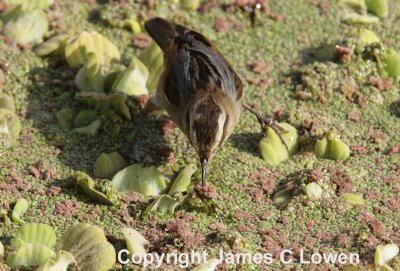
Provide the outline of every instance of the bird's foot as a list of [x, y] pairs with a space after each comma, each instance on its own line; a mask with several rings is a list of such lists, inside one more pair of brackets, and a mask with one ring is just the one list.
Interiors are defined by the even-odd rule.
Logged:
[[261, 113], [256, 113], [256, 116], [261, 126], [262, 132], [264, 135], [265, 137], [266, 135], [266, 127], [270, 127], [278, 136], [288, 151], [289, 151], [289, 149], [284, 138], [283, 137], [281, 133], [283, 133], [287, 132], [287, 130], [281, 126], [274, 120], [266, 115], [260, 114]]

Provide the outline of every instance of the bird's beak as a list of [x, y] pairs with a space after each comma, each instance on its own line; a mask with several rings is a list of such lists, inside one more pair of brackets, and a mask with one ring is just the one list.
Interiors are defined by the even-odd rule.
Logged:
[[206, 182], [208, 167], [208, 161], [207, 159], [203, 159], [201, 162], [202, 174], [202, 185], [203, 187], [206, 186]]

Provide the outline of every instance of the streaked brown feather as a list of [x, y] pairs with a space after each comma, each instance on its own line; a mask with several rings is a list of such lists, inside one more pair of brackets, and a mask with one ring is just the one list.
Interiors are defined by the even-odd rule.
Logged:
[[182, 26], [173, 24], [161, 18], [155, 18], [146, 22], [145, 26], [147, 31], [162, 49], [165, 54], [166, 65], [164, 90], [167, 98], [170, 103], [177, 106], [187, 103], [187, 101], [210, 90], [206, 86], [210, 84], [214, 84], [218, 90], [225, 92], [232, 100], [236, 101], [240, 100], [243, 94], [243, 87], [240, 79], [224, 57], [214, 45], [205, 37], [199, 33]]
[[199, 33], [179, 25], [172, 24], [159, 17], [148, 21], [145, 25], [147, 31], [164, 52], [164, 70], [160, 77], [155, 99], [158, 105], [166, 110], [174, 122], [188, 138], [198, 154], [202, 169], [202, 185], [205, 185], [208, 163], [218, 149], [232, 133], [239, 120], [242, 110], [242, 103], [243, 89], [241, 80], [218, 49], [205, 37]]

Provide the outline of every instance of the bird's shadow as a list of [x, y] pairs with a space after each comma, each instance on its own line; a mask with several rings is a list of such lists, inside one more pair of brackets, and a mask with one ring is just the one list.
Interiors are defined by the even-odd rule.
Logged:
[[252, 155], [259, 156], [258, 148], [259, 144], [260, 139], [261, 140], [262, 136], [261, 132], [243, 132], [241, 133], [235, 133], [231, 135], [230, 140], [230, 141], [235, 148], [236, 148], [241, 152], [246, 152]]
[[[57, 113], [64, 108], [68, 108], [77, 113], [90, 107], [81, 103], [75, 98], [75, 94], [81, 91], [76, 87], [74, 80], [77, 70], [70, 68], [63, 59], [52, 56], [48, 61], [49, 65], [32, 68], [28, 73], [28, 78], [26, 86], [28, 97], [25, 118], [31, 123], [36, 133], [43, 137], [49, 148], [59, 152], [53, 157], [36, 157], [45, 161], [49, 167], [53, 165], [50, 159], [55, 158], [62, 163], [64, 168], [85, 172], [91, 176], [95, 162], [101, 153], [108, 153], [128, 148], [132, 141], [135, 128], [138, 123], [141, 109], [138, 104], [132, 104], [131, 109], [132, 120], [122, 119], [120, 134], [112, 139], [102, 128], [93, 136], [79, 135], [73, 132], [74, 128], [68, 129], [62, 129], [57, 118]], [[167, 157], [160, 155], [161, 150], [169, 145], [162, 133], [160, 127], [160, 120], [150, 116], [144, 124], [139, 144], [141, 161], [134, 161], [143, 166], [159, 166], [165, 164]], [[76, 187], [62, 178], [58, 178], [45, 185], [50, 186], [60, 186], [64, 193], [75, 194]], [[22, 137], [30, 137], [29, 133], [22, 133]]]

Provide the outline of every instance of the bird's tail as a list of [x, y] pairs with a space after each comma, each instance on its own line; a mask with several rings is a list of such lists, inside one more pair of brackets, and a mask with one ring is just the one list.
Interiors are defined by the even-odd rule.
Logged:
[[170, 43], [173, 42], [174, 37], [177, 35], [176, 28], [175, 30], [175, 25], [162, 18], [157, 17], [146, 21], [145, 24], [145, 28], [146, 30], [152, 38], [159, 46], [164, 52], [168, 50], [170, 47]]

